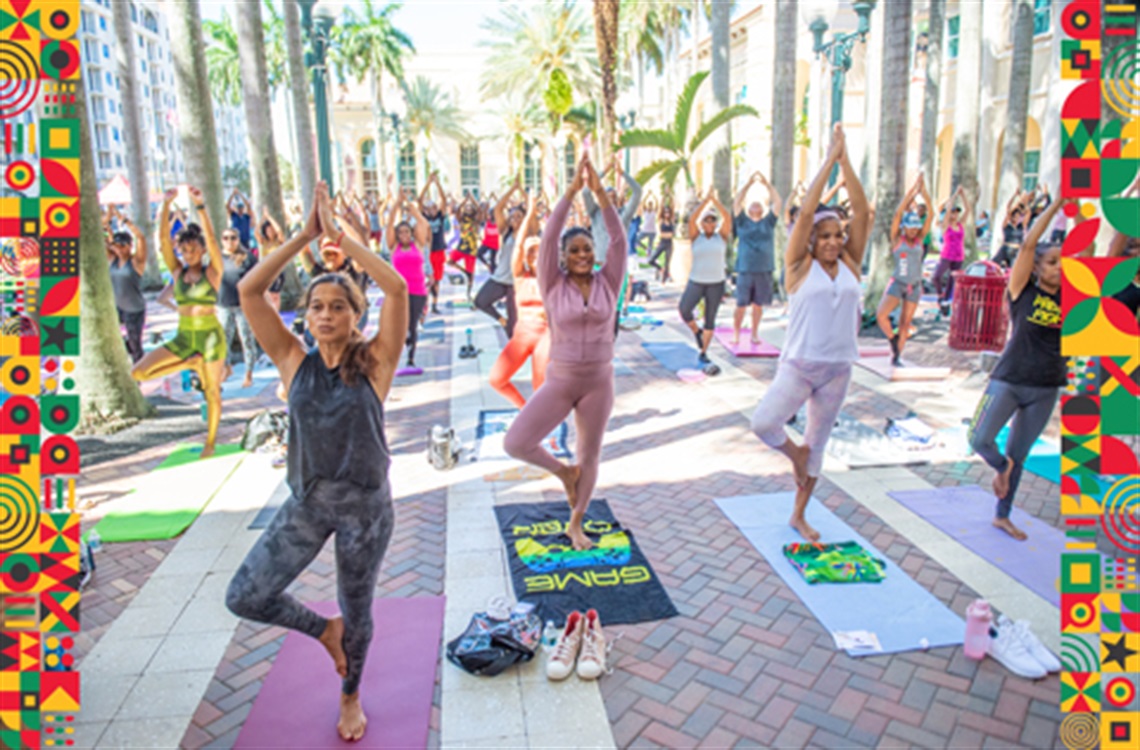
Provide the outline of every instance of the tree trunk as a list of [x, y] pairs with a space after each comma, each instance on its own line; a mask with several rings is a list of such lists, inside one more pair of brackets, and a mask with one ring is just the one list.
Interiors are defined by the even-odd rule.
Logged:
[[[1001, 162], [998, 198], [998, 206], [1004, 206], [1014, 194], [1022, 188], [1024, 169], [1024, 158], [1031, 78], [1034, 36], [1034, 8], [1032, 0], [1016, 0], [1013, 10], [1013, 48], [1005, 130]], [[1000, 242], [1001, 232], [996, 231], [991, 234]]]
[[[975, 231], [975, 215], [986, 209], [979, 201], [977, 152], [980, 86], [980, 70], [982, 51], [982, 3], [966, 2], [959, 4], [959, 53], [957, 59], [952, 190], [960, 185], [975, 209], [963, 218], [965, 255], [967, 264], [977, 258], [978, 250]], [[996, 216], [991, 216], [991, 232], [997, 225]]]
[[309, 92], [304, 48], [301, 38], [300, 12], [296, 0], [286, 0], [282, 2], [288, 63], [289, 85], [295, 115], [294, 122], [298, 147], [298, 168], [300, 175], [301, 197], [302, 206], [307, 208], [312, 205], [317, 178], [314, 131], [310, 117]]
[[176, 95], [178, 110], [179, 130], [184, 156], [185, 175], [189, 184], [199, 188], [204, 194], [205, 204], [218, 231], [230, 224], [224, 208], [224, 199], [213, 106], [208, 84], [199, 0], [167, 0], [165, 7], [170, 24], [170, 42], [174, 65]]
[[771, 174], [772, 184], [785, 201], [789, 198], [793, 183], [796, 115], [799, 109], [795, 100], [796, 68], [796, 43], [798, 0], [777, 0], [776, 8], [772, 119]]
[[121, 337], [105, 248], [97, 193], [98, 189], [87, 109], [84, 78], [79, 76], [74, 82], [78, 89], [76, 100], [80, 122], [80, 229], [79, 238], [80, 302], [82, 309], [79, 322], [80, 352], [74, 377], [80, 399], [80, 432], [89, 432], [120, 428], [154, 414], [154, 408], [145, 399], [131, 376], [131, 363]]
[[[730, 106], [730, 24], [731, 4], [727, 2], [713, 2], [711, 8], [710, 32], [711, 36], [711, 85], [716, 111], [722, 111]], [[732, 190], [733, 184], [731, 148], [732, 144], [731, 123], [727, 123], [710, 136], [710, 144], [714, 147], [712, 182], [721, 202], [731, 207], [733, 198]], [[734, 265], [734, 249], [731, 243], [725, 258], [730, 270]]]
[[377, 195], [381, 193], [381, 188], [387, 184], [388, 169], [386, 155], [386, 145], [384, 135], [385, 125], [384, 120], [387, 116], [384, 107], [382, 89], [383, 82], [382, 77], [383, 71], [372, 71], [370, 75], [374, 104], [378, 126], [377, 132], [376, 153], [378, 160], [377, 185]]
[[118, 71], [122, 86], [122, 111], [125, 143], [137, 145], [126, 150], [127, 165], [131, 187], [133, 221], [147, 239], [147, 263], [142, 285], [146, 289], [160, 289], [163, 284], [157, 258], [157, 244], [152, 237], [153, 224], [150, 211], [149, 190], [144, 154], [149, 150], [144, 145], [143, 129], [140, 120], [142, 110], [136, 73], [136, 65], [134, 51], [134, 35], [131, 24], [128, 4], [115, 2], [112, 6], [114, 28], [117, 41], [117, 55]]
[[892, 0], [883, 5], [884, 18], [882, 82], [884, 92], [895, 92], [881, 99], [881, 122], [878, 147], [878, 171], [875, 195], [876, 214], [871, 243], [871, 270], [864, 299], [866, 309], [875, 309], [892, 271], [892, 256], [889, 233], [893, 215], [903, 197], [906, 174], [906, 141], [908, 110], [909, 53], [911, 45], [912, 0]]
[[[250, 156], [252, 201], [256, 210], [266, 209], [280, 227], [286, 228], [288, 224], [284, 209], [277, 152], [273, 130], [271, 104], [268, 87], [261, 6], [260, 2], [244, 2], [237, 5], [236, 27], [239, 43], [239, 58], [243, 103], [247, 127], [247, 140]], [[295, 263], [288, 263], [285, 268], [281, 303], [282, 309], [294, 309], [301, 296], [301, 289]], [[259, 213], [251, 218], [256, 224], [262, 220]]]
[[618, 29], [619, 0], [595, 0], [593, 5], [595, 22], [596, 43], [602, 79], [603, 106], [601, 162], [607, 164], [614, 148], [614, 138], [616, 130], [616, 116], [615, 107], [617, 95], [616, 74], [616, 57]]
[[938, 185], [937, 175], [935, 171], [935, 160], [937, 149], [938, 123], [942, 61], [942, 47], [945, 5], [945, 0], [930, 0], [929, 24], [921, 142], [920, 162], [932, 195], [937, 198], [936, 192]]

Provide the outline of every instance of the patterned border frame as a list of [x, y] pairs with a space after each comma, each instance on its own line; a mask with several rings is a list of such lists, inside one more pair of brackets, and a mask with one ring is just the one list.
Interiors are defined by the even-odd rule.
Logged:
[[76, 36], [80, 23], [80, 0], [0, 0], [0, 263], [0, 670], [0, 746], [7, 748], [63, 747], [76, 745], [73, 722], [79, 707], [79, 675], [70, 652], [79, 626], [80, 544], [74, 489], [79, 468], [79, 450], [71, 434], [79, 420], [79, 402], [73, 374], [79, 352], [79, 121], [76, 106], [81, 60]]
[[[1140, 197], [1125, 197], [1140, 168], [1140, 90], [1132, 83], [1140, 68], [1140, 49], [1136, 29], [1140, 11], [1137, 0], [1072, 0], [1060, 10], [1061, 79], [1072, 88], [1061, 107], [1062, 196], [1079, 200], [1069, 216], [1080, 213], [1086, 220], [1069, 232], [1062, 249], [1062, 354], [1068, 357], [1068, 383], [1062, 394], [1061, 512], [1066, 532], [1066, 548], [1061, 557], [1061, 741], [1071, 750], [1135, 748], [1140, 742], [1140, 699], [1140, 591], [1137, 580], [1137, 561], [1140, 556], [1140, 469], [1137, 462], [1140, 427], [1140, 337], [1135, 316], [1114, 298], [1138, 277], [1140, 259], [1078, 257], [1098, 236], [1117, 232], [1140, 237]], [[1105, 107], [1119, 113], [1124, 120], [1102, 118]]]

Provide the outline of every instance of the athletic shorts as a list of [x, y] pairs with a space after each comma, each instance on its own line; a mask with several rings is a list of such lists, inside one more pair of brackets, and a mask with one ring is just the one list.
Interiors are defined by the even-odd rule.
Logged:
[[890, 283], [886, 290], [885, 295], [895, 297], [905, 302], [919, 302], [922, 294], [922, 286], [920, 282], [908, 285], [892, 278]]
[[742, 272], [736, 274], [736, 302], [738, 307], [743, 307], [748, 305], [769, 306], [772, 301], [772, 272], [758, 272], [750, 273]]
[[444, 278], [444, 268], [446, 257], [446, 250], [430, 251], [430, 260], [434, 281], [438, 282]]
[[224, 328], [215, 316], [211, 314], [202, 316], [180, 316], [179, 323], [175, 336], [164, 343], [165, 347], [178, 358], [185, 360], [196, 354], [200, 354], [207, 363], [225, 359], [227, 346]]
[[474, 275], [476, 263], [476, 257], [455, 249], [450, 255], [450, 260], [455, 263], [463, 262], [465, 272], [470, 276]]

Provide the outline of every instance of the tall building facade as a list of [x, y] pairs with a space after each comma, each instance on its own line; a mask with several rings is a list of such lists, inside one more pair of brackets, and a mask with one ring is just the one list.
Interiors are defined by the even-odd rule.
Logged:
[[[142, 143], [137, 145], [143, 154], [150, 189], [156, 191], [184, 183], [184, 167], [178, 128], [173, 66], [169, 40], [169, 27], [160, 2], [131, 2], [130, 10], [141, 116]], [[117, 59], [117, 45], [110, 0], [82, 0], [79, 41], [88, 99], [88, 109], [98, 182], [101, 187], [117, 174], [128, 176], [126, 157], [127, 149], [137, 147], [126, 142], [123, 120], [121, 83]], [[221, 169], [248, 163], [245, 122], [241, 108], [214, 103]]]

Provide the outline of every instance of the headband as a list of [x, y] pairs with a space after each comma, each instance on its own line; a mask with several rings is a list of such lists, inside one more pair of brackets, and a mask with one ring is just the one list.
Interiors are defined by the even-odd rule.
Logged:
[[813, 227], [823, 221], [828, 220], [834, 220], [842, 223], [842, 219], [838, 213], [832, 210], [826, 210], [815, 213], [813, 219]]

